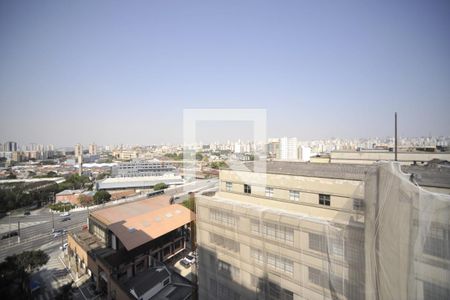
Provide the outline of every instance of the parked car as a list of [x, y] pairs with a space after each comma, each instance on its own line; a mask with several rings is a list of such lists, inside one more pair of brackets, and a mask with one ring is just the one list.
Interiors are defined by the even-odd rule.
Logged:
[[65, 234], [66, 232], [66, 230], [58, 229], [60, 230], [55, 230], [53, 234], [54, 238], [56, 238]]
[[190, 262], [185, 259], [187, 258], [183, 258], [180, 262], [181, 265], [186, 268], [189, 268], [191, 264], [189, 263]]
[[67, 249], [68, 245], [68, 243], [63, 244], [61, 247], [60, 245], [60, 250], [63, 251]]
[[25, 211], [24, 214], [26, 216], [30, 215], [31, 214], [30, 211]]
[[4, 234], [3, 234], [1, 238], [2, 240], [5, 239], [15, 236], [19, 235], [18, 234], [18, 231], [10, 231], [12, 232], [8, 232]]
[[62, 217], [66, 217], [70, 215], [70, 213], [68, 212], [64, 212], [59, 215]]
[[192, 253], [188, 255], [183, 259], [186, 260], [189, 264], [193, 264], [195, 262], [195, 258], [192, 254]]

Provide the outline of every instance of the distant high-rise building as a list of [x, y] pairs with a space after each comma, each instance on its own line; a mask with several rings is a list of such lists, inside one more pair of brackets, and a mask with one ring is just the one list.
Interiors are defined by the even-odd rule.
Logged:
[[298, 159], [305, 162], [310, 161], [311, 153], [311, 147], [299, 146], [298, 151]]
[[239, 153], [243, 152], [241, 148], [243, 147], [241, 147], [241, 143], [239, 140], [236, 144], [235, 142], [234, 149], [234, 153]]
[[12, 141], [11, 141], [4, 143], [4, 151], [12, 152], [17, 151], [17, 143]]
[[271, 141], [270, 139], [267, 145], [267, 152], [270, 158], [280, 158], [280, 143], [279, 139], [272, 139]]
[[89, 154], [92, 155], [96, 155], [97, 153], [97, 146], [94, 142], [93, 144], [90, 144], [89, 147]]
[[292, 138], [284, 137], [280, 139], [280, 159], [285, 160], [297, 160], [298, 158], [298, 145], [297, 138]]
[[76, 144], [75, 147], [75, 157], [77, 157], [82, 156], [83, 152], [83, 146], [80, 144]]

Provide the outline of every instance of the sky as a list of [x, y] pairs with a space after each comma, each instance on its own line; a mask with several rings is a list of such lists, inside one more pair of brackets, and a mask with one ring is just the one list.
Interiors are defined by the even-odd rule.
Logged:
[[[12, 140], [22, 143], [34, 142], [68, 146], [76, 143], [131, 144], [181, 143], [183, 139], [183, 109], [236, 108], [267, 109], [267, 136], [294, 136], [302, 139], [370, 137], [392, 135], [394, 110], [399, 113], [399, 132], [400, 136], [450, 135], [450, 1], [321, 0], [301, 1], [166, 1], [39, 1], [1, 0], [0, 8], [0, 142]], [[227, 139], [227, 132], [236, 135], [238, 125], [220, 130], [203, 121], [206, 127], [198, 130], [221, 139]]]

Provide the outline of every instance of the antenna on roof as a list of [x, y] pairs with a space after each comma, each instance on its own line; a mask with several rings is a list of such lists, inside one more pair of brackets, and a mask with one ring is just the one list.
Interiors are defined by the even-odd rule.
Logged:
[[395, 112], [395, 151], [394, 149], [395, 153], [395, 161], [397, 161], [397, 112]]

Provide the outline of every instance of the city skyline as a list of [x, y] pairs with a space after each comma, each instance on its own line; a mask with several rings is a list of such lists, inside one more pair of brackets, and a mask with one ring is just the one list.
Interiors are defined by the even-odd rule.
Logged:
[[399, 113], [399, 135], [407, 136], [449, 135], [450, 87], [450, 4], [446, 1], [396, 3], [381, 2], [361, 4], [357, 1], [333, 3], [287, 2], [283, 5], [255, 2], [199, 3], [159, 2], [110, 5], [106, 2], [23, 2], [0, 3], [0, 104], [6, 108], [0, 111], [0, 140], [39, 141], [69, 146], [75, 142], [87, 144], [93, 141], [103, 144], [181, 143], [183, 108], [267, 108], [267, 136], [295, 136], [301, 139], [392, 135], [394, 110]]

